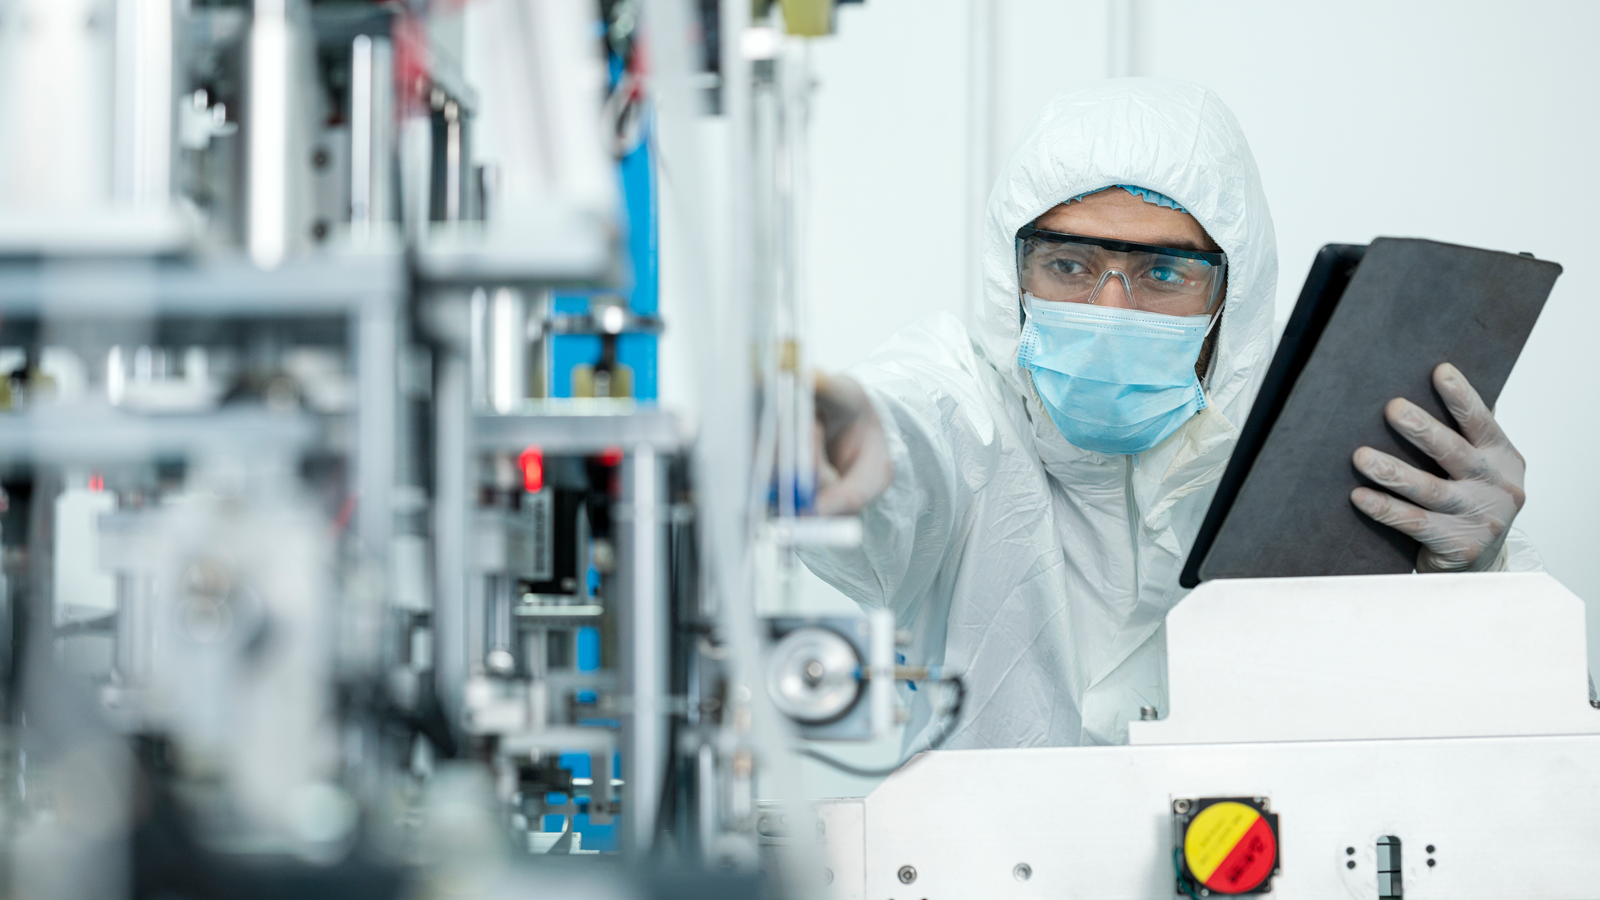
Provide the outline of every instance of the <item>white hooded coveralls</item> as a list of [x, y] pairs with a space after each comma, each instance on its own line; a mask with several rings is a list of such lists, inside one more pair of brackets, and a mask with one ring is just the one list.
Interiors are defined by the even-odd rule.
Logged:
[[[937, 314], [899, 332], [850, 373], [864, 385], [883, 423], [895, 471], [892, 485], [863, 511], [864, 543], [857, 549], [807, 551], [802, 557], [816, 574], [861, 604], [889, 607], [914, 640], [904, 653], [912, 663], [938, 663], [964, 674], [969, 693], [961, 719], [944, 748], [1053, 746], [1126, 742], [1128, 724], [1146, 705], [1167, 712], [1163, 617], [1183, 595], [1177, 578], [1271, 357], [1277, 264], [1273, 226], [1255, 162], [1236, 119], [1215, 94], [1202, 87], [1161, 79], [1120, 79], [1060, 95], [1039, 113], [1009, 157], [989, 198], [983, 227], [983, 316], [975, 335], [949, 314]], [[1205, 385], [1210, 404], [1162, 444], [1136, 457], [1102, 455], [1069, 445], [1048, 417], [1016, 360], [1020, 331], [1014, 236], [1018, 229], [1066, 199], [1119, 183], [1165, 193], [1195, 217], [1228, 256], [1228, 284], [1214, 357]], [[934, 725], [925, 690], [916, 694], [906, 746], [922, 748]], [[1538, 565], [1530, 549], [1512, 548], [1513, 569]]]

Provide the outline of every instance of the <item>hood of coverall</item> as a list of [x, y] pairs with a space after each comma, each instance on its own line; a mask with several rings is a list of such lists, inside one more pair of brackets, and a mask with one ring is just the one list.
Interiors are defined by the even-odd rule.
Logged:
[[[1105, 81], [1058, 96], [1038, 113], [1006, 162], [988, 201], [983, 232], [983, 315], [976, 336], [984, 354], [1033, 405], [1033, 386], [1015, 363], [1020, 336], [1019, 299], [1014, 242], [1018, 229], [1067, 199], [1118, 184], [1143, 186], [1172, 198], [1198, 220], [1228, 257], [1228, 284], [1211, 371], [1205, 383], [1210, 405], [1238, 429], [1256, 394], [1272, 352], [1272, 322], [1277, 273], [1275, 233], [1255, 162], [1236, 118], [1212, 91], [1194, 84], [1163, 79], [1129, 78]], [[1053, 427], [1044, 430], [1060, 451], [1070, 447]]]

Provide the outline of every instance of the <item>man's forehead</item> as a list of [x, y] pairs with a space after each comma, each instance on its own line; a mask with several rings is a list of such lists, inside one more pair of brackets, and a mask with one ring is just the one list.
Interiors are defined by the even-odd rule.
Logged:
[[1035, 226], [1044, 230], [1193, 250], [1214, 252], [1218, 249], [1197, 220], [1187, 213], [1150, 203], [1123, 191], [1103, 191], [1074, 202], [1057, 205], [1034, 221]]

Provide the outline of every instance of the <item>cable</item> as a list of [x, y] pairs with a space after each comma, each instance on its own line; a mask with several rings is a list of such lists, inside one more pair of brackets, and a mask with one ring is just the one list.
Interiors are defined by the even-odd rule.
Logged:
[[815, 760], [843, 773], [857, 777], [870, 778], [883, 778], [895, 772], [920, 753], [938, 749], [949, 737], [959, 719], [965, 695], [965, 684], [958, 674], [939, 678], [937, 683], [954, 685], [956, 695], [944, 712], [938, 733], [925, 746], [906, 755], [893, 765], [881, 768], [866, 768], [857, 766], [811, 748], [802, 748], [796, 751], [798, 755]]
[[1173, 861], [1176, 879], [1179, 886], [1187, 895], [1195, 900], [1200, 900], [1191, 881], [1185, 877], [1181, 861], [1182, 847], [1174, 847]]

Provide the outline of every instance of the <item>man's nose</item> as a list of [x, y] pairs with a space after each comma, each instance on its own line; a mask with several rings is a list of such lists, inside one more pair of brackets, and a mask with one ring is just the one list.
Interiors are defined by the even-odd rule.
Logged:
[[1095, 305], [1105, 307], [1135, 309], [1126, 277], [1120, 270], [1112, 269], [1106, 272], [1097, 294], [1091, 301]]

